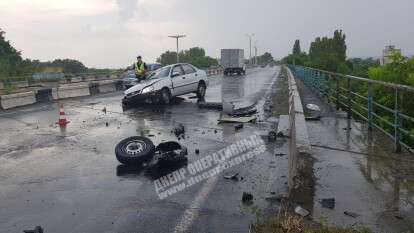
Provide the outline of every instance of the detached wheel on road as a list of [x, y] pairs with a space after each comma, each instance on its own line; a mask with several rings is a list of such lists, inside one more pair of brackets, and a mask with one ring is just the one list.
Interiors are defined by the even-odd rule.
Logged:
[[204, 98], [206, 91], [206, 86], [204, 82], [200, 82], [198, 85], [197, 92], [197, 97], [200, 98]]
[[167, 105], [170, 104], [171, 100], [172, 96], [171, 98], [171, 94], [169, 90], [170, 89], [164, 88], [161, 90], [160, 97], [162, 98], [160, 98], [162, 103]]
[[148, 138], [140, 136], [133, 136], [135, 137], [130, 137], [123, 140], [116, 145], [115, 152], [117, 160], [121, 163], [127, 165], [133, 165], [138, 166], [142, 164], [143, 162], [147, 161], [153, 157], [155, 151], [155, 147], [152, 141]]

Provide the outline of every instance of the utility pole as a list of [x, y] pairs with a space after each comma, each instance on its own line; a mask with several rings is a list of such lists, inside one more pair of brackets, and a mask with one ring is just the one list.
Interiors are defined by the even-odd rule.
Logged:
[[256, 39], [254, 47], [255, 51], [255, 64], [256, 66], [258, 62], [257, 55], [258, 50], [257, 46], [257, 42], [258, 42]]
[[176, 49], [177, 55], [177, 63], [179, 63], [179, 39], [182, 38], [186, 37], [186, 35], [182, 35], [176, 34], [178, 35], [172, 35], [167, 37], [174, 38], [176, 39], [177, 51]]
[[247, 37], [249, 37], [249, 45], [250, 47], [249, 60], [250, 65], [252, 62], [252, 37], [253, 37], [256, 35], [253, 33], [249, 34], [246, 34]]

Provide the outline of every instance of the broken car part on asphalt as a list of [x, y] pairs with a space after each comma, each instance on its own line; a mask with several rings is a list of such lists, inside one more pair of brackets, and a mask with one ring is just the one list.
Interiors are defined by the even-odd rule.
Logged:
[[37, 226], [33, 229], [35, 230], [25, 230], [22, 232], [27, 233], [42, 233], [44, 232], [42, 227], [41, 226]]
[[228, 175], [224, 176], [225, 179], [236, 180], [238, 180], [238, 177], [239, 173], [236, 173], [232, 175]]
[[245, 203], [252, 203], [253, 201], [253, 195], [249, 193], [245, 192], [243, 192], [242, 198], [242, 202]]
[[334, 209], [335, 205], [335, 198], [328, 198], [320, 200], [320, 204], [321, 202], [322, 207], [332, 209]]
[[296, 213], [302, 216], [303, 217], [305, 217], [309, 215], [310, 213], [310, 212], [300, 206], [298, 206], [294, 209], [295, 213]]
[[186, 156], [188, 154], [187, 149], [187, 148], [176, 142], [171, 141], [169, 142], [165, 142], [158, 145], [155, 150], [157, 162], [158, 165], [162, 167], [167, 166], [174, 165], [178, 163], [185, 162], [188, 160]]
[[153, 160], [152, 163], [161, 166], [168, 166], [187, 161], [187, 148], [178, 143], [173, 141], [161, 143], [156, 148], [153, 143], [149, 138], [140, 136], [133, 136], [125, 139], [118, 143], [115, 149], [116, 157], [120, 163], [131, 166], [140, 166], [146, 162], [150, 162], [156, 154], [155, 163]]

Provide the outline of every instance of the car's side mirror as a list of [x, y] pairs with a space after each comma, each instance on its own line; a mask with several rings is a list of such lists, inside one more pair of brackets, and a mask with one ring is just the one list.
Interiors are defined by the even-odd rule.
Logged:
[[181, 75], [180, 74], [179, 72], [178, 72], [173, 72], [171, 76], [173, 78]]

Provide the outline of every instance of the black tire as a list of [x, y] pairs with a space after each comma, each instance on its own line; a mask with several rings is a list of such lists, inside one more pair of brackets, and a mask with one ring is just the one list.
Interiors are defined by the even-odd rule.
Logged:
[[160, 95], [160, 99], [162, 104], [166, 104], [167, 105], [171, 103], [171, 94], [168, 88], [163, 88], [161, 91]]
[[197, 92], [197, 97], [200, 98], [204, 98], [206, 91], [206, 86], [204, 82], [200, 82], [198, 85]]
[[148, 138], [140, 136], [133, 136], [135, 137], [130, 137], [123, 140], [116, 145], [115, 152], [116, 157], [119, 162], [123, 164], [127, 165], [140, 166], [143, 162], [147, 161], [153, 157], [155, 151], [155, 147], [152, 141]]

